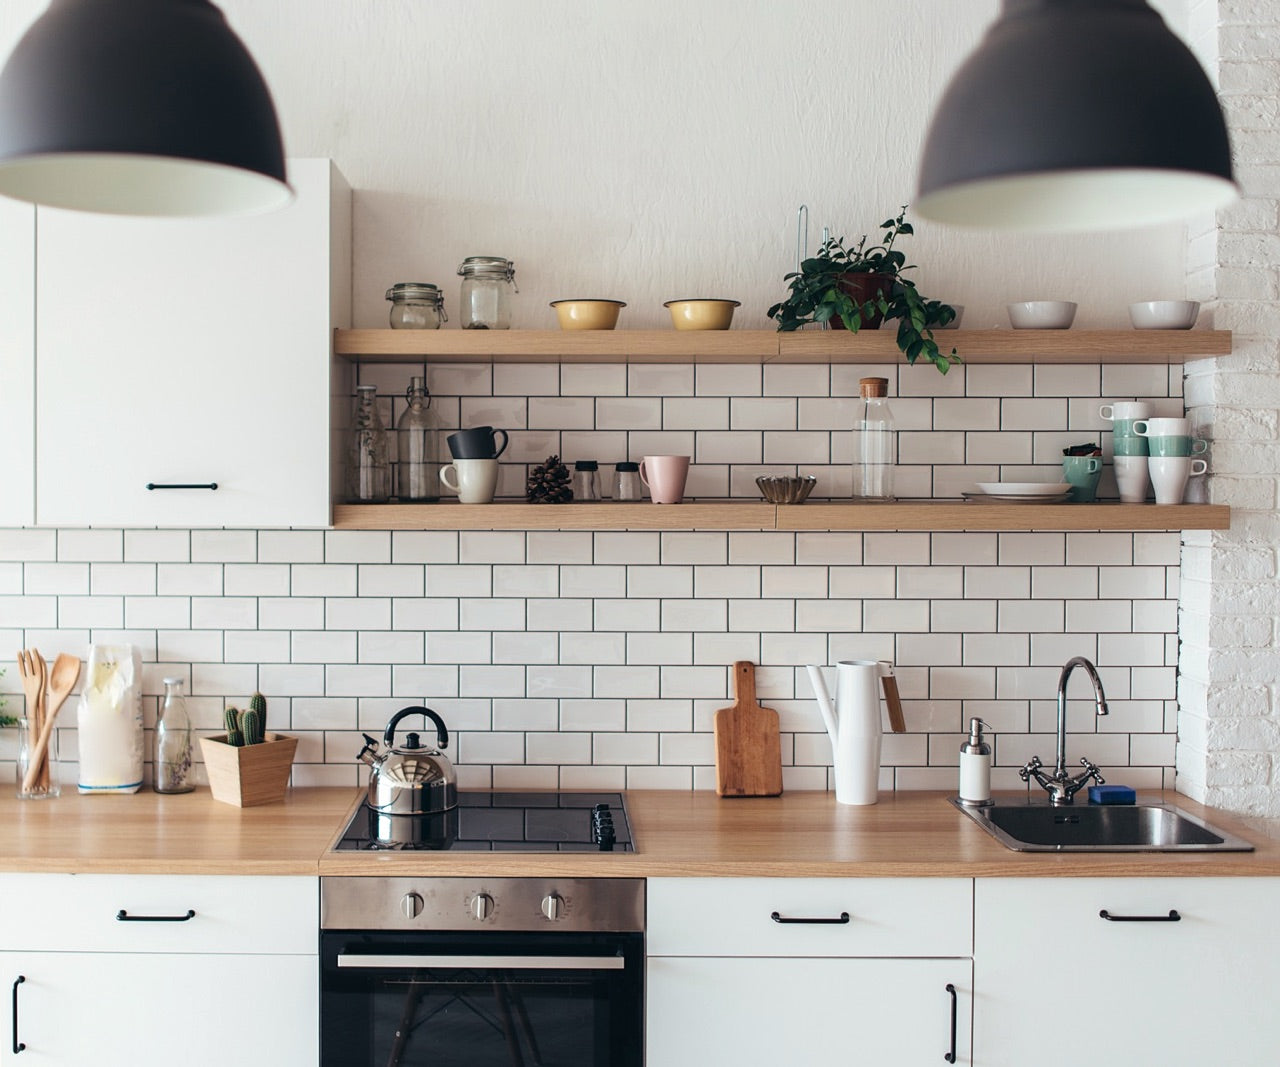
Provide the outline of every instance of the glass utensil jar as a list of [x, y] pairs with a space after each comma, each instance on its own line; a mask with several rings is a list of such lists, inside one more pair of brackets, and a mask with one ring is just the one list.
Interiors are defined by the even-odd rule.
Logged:
[[594, 460], [580, 460], [575, 462], [573, 478], [573, 501], [578, 502], [596, 502], [601, 500], [598, 472], [598, 462]]
[[401, 502], [430, 502], [440, 500], [439, 426], [435, 415], [430, 409], [431, 398], [423, 376], [413, 376], [406, 394], [407, 406], [397, 423], [397, 496]]
[[894, 471], [896, 460], [896, 439], [894, 418], [886, 400], [888, 380], [884, 378], [861, 378], [860, 383], [861, 403], [854, 426], [853, 457], [853, 498], [870, 501], [894, 501]]
[[34, 750], [38, 740], [31, 728], [30, 720], [23, 718], [18, 721], [18, 749], [16, 763], [16, 796], [23, 799], [35, 799], [56, 798], [60, 793], [58, 747], [58, 733], [56, 729], [50, 731], [45, 752], [40, 761], [42, 767], [33, 775], [29, 774], [35, 754]]
[[347, 464], [347, 498], [354, 503], [385, 503], [390, 497], [390, 461], [388, 437], [377, 406], [375, 385], [359, 385], [357, 389], [357, 399], [349, 441]]
[[390, 327], [394, 329], [440, 329], [442, 322], [448, 321], [443, 302], [443, 295], [436, 285], [425, 283], [397, 283], [387, 290], [386, 299], [391, 302], [390, 317]]
[[462, 329], [510, 329], [511, 293], [519, 291], [514, 282], [514, 263], [502, 257], [474, 256], [465, 259], [456, 272], [463, 278], [460, 291], [461, 323]]
[[184, 680], [177, 678], [164, 678], [165, 690], [153, 737], [153, 788], [155, 792], [165, 794], [179, 794], [193, 791], [191, 724], [183, 692]]
[[631, 461], [625, 461], [615, 464], [612, 486], [612, 499], [619, 502], [631, 502], [643, 500], [643, 490], [639, 475], [639, 464]]

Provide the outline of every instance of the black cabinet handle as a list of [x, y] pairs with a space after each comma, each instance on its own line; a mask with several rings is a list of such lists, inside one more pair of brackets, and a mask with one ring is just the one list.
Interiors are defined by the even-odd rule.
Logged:
[[1098, 914], [1102, 919], [1112, 922], [1180, 922], [1182, 917], [1176, 910], [1171, 909], [1167, 915], [1113, 915], [1103, 908]]
[[195, 917], [196, 913], [193, 909], [189, 909], [184, 915], [162, 916], [149, 916], [129, 915], [126, 910], [120, 909], [116, 916], [117, 921], [126, 922], [186, 922]]
[[945, 987], [946, 992], [950, 994], [951, 999], [950, 1014], [950, 1051], [944, 1054], [944, 1061], [954, 1064], [957, 1060], [957, 1028], [958, 996], [956, 988], [953, 983], [947, 983]]
[[145, 487], [148, 491], [161, 490], [165, 490], [204, 489], [214, 491], [218, 490], [218, 485], [215, 481], [208, 483], [147, 483]]
[[24, 975], [19, 975], [13, 983], [12, 992], [12, 1053], [17, 1055], [26, 1049], [26, 1044], [19, 1041], [19, 1015], [18, 1008], [19, 1000], [18, 987], [27, 980]]
[[849, 924], [850, 916], [848, 912], [842, 912], [839, 917], [832, 918], [824, 917], [809, 918], [805, 917], [785, 917], [775, 910], [770, 917], [775, 923], [786, 924], [807, 924], [836, 925]]

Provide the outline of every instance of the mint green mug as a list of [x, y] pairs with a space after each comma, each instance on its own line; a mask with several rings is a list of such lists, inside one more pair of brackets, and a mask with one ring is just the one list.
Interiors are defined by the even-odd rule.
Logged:
[[1149, 456], [1149, 441], [1154, 439], [1139, 436], [1135, 437], [1128, 437], [1116, 436], [1113, 441], [1113, 455], [1118, 456]]
[[1149, 445], [1149, 455], [1155, 457], [1183, 457], [1203, 455], [1208, 449], [1208, 440], [1182, 435], [1169, 435], [1167, 436], [1153, 436], [1146, 438]]
[[1065, 481], [1072, 485], [1071, 496], [1073, 502], [1094, 502], [1102, 470], [1102, 458], [1096, 456], [1072, 456], [1064, 457], [1062, 466]]

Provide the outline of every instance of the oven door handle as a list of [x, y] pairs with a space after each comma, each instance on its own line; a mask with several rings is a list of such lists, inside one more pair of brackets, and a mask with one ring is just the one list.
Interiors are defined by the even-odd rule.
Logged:
[[492, 955], [459, 955], [339, 954], [336, 961], [339, 968], [385, 969], [409, 969], [426, 968], [449, 969], [480, 969], [489, 968], [588, 971], [612, 971], [625, 969], [625, 959], [620, 956], [514, 956]]

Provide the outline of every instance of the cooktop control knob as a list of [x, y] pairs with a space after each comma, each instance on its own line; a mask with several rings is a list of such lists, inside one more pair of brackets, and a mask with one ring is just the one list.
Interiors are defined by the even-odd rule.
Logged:
[[564, 908], [564, 898], [553, 892], [543, 898], [541, 905], [542, 912], [548, 920], [557, 921], [562, 917]]
[[471, 902], [470, 911], [473, 918], [482, 921], [488, 919], [493, 912], [494, 902], [493, 898], [485, 893], [478, 893]]
[[401, 908], [406, 918], [413, 919], [418, 917], [423, 912], [424, 902], [422, 896], [415, 892], [410, 892], [403, 897], [401, 904]]

